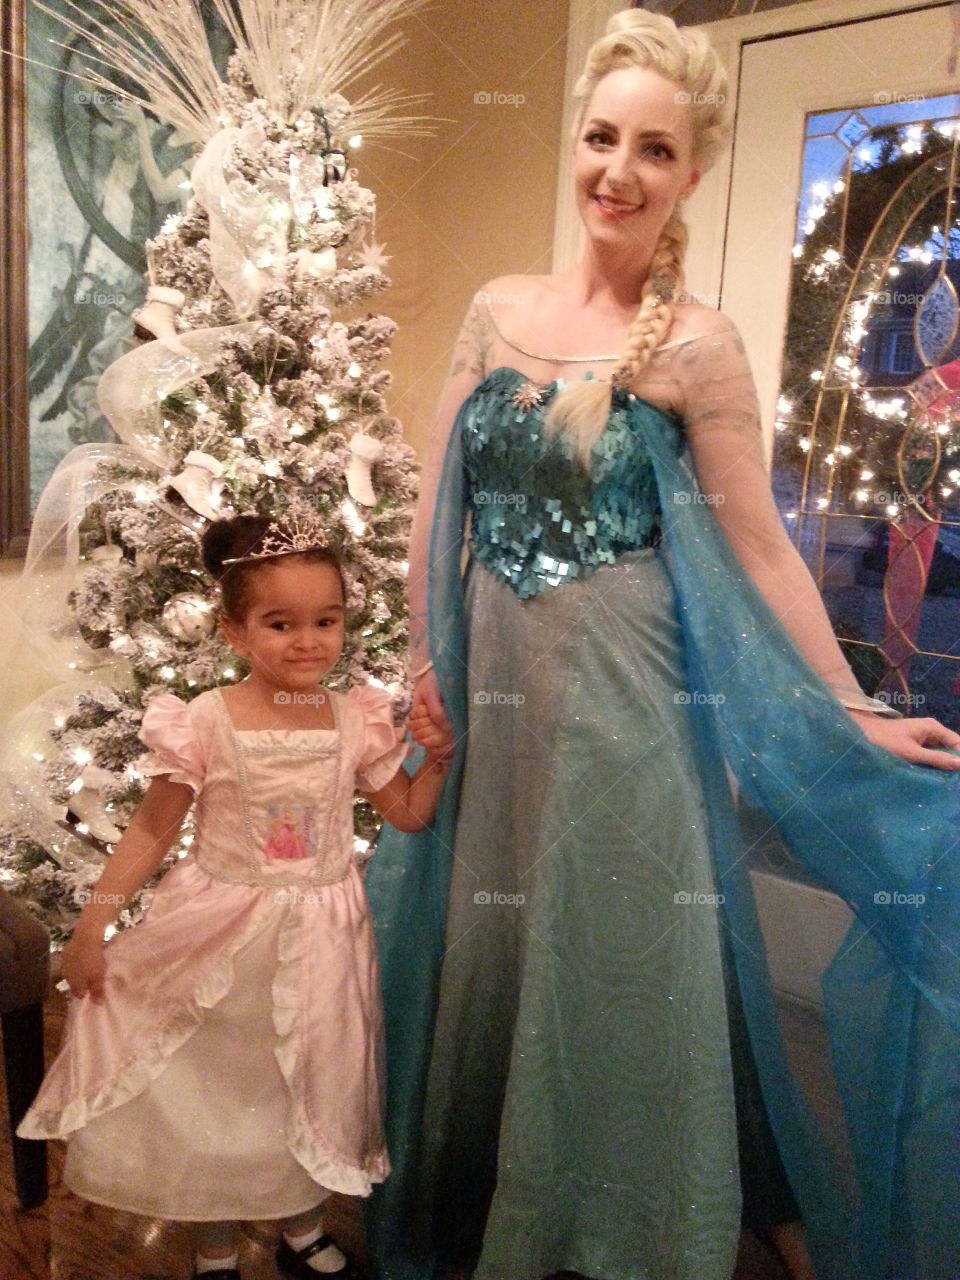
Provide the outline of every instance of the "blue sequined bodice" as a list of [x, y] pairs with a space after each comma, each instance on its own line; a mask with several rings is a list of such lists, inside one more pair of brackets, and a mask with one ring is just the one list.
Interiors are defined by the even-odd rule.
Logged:
[[478, 559], [523, 598], [588, 574], [626, 552], [659, 543], [661, 512], [653, 468], [639, 432], [630, 427], [627, 392], [615, 391], [610, 418], [593, 448], [590, 472], [583, 468], [569, 439], [543, 435], [543, 419], [562, 383], [532, 384], [518, 371], [504, 367], [492, 371], [465, 402], [462, 412], [463, 449], [472, 522], [470, 545]]

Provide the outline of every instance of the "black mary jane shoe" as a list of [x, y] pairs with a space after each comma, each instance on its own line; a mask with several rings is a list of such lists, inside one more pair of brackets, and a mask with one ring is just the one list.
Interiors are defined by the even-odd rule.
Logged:
[[233, 1268], [221, 1268], [201, 1273], [193, 1272], [192, 1280], [241, 1280], [239, 1269]]
[[281, 1271], [292, 1280], [316, 1280], [328, 1275], [342, 1280], [355, 1280], [358, 1274], [347, 1260], [340, 1270], [333, 1272], [319, 1272], [309, 1265], [309, 1259], [331, 1246], [339, 1247], [330, 1235], [324, 1234], [301, 1250], [294, 1250], [282, 1235], [276, 1253], [276, 1262]]

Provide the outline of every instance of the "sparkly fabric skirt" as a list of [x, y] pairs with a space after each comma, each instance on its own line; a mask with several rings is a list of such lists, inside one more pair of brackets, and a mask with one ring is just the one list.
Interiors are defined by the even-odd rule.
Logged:
[[656, 550], [636, 551], [589, 577], [524, 600], [474, 560], [469, 571], [469, 737], [454, 860], [439, 1004], [423, 1128], [419, 1228], [449, 1257], [477, 1261], [477, 1280], [534, 1280], [562, 1268], [609, 1280], [730, 1280], [741, 1223], [737, 1133], [719, 912], [691, 728], [673, 591]]

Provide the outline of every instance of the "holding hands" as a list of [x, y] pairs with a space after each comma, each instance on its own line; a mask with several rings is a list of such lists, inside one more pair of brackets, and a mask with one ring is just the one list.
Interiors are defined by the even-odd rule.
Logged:
[[415, 680], [413, 702], [407, 725], [417, 744], [425, 748], [429, 758], [435, 762], [449, 762], [456, 745], [455, 736], [444, 706], [435, 673], [431, 666]]

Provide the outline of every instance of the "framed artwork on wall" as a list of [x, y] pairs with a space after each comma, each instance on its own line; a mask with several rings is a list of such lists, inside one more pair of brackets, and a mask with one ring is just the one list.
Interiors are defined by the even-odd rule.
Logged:
[[55, 16], [59, 11], [77, 21], [77, 9], [66, 0], [45, 0], [43, 9], [27, 0], [7, 0], [3, 14], [3, 79], [2, 171], [4, 176], [3, 240], [6, 250], [0, 272], [0, 301], [3, 307], [2, 367], [3, 415], [0, 433], [3, 479], [0, 549], [6, 556], [24, 553], [31, 515], [52, 472], [73, 446], [115, 438], [96, 401], [96, 385], [103, 370], [128, 349], [132, 341], [132, 313], [145, 297], [145, 243], [190, 196], [186, 167], [192, 148], [180, 134], [115, 95], [96, 90], [77, 77], [86, 36], [68, 30]]

